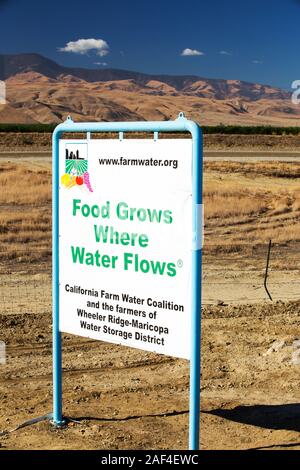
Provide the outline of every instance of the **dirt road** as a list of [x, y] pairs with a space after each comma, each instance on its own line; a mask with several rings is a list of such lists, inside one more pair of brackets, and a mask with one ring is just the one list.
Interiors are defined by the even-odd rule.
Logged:
[[[208, 159], [210, 161], [229, 161], [244, 162], [249, 161], [253, 162], [266, 161], [289, 162], [300, 162], [300, 152], [290, 151], [236, 151], [232, 150], [222, 151], [204, 150], [204, 159]], [[47, 151], [27, 151], [29, 152], [21, 151], [14, 151], [10, 152], [0, 152], [0, 161], [21, 162], [29, 162], [50, 164], [52, 160], [51, 152]]]

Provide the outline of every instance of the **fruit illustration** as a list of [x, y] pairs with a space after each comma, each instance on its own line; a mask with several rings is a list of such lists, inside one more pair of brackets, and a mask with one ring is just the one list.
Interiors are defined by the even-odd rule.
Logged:
[[92, 191], [93, 193], [93, 190], [90, 183], [89, 177], [89, 173], [86, 171], [83, 176], [84, 182], [87, 187], [91, 193]]
[[75, 186], [80, 187], [86, 187], [89, 192], [93, 192], [90, 181], [88, 170], [87, 149], [85, 152], [84, 147], [77, 147], [73, 144], [69, 144], [69, 147], [66, 148], [65, 173], [61, 177], [61, 183], [67, 190]]
[[71, 179], [70, 174], [66, 173], [62, 175], [61, 180], [61, 184], [65, 186], [66, 188], [70, 182]]
[[83, 185], [84, 181], [83, 177], [81, 176], [77, 176], [76, 179], [76, 184], [80, 186]]
[[67, 188], [69, 189], [74, 186], [76, 185], [76, 176], [72, 176], [71, 180]]

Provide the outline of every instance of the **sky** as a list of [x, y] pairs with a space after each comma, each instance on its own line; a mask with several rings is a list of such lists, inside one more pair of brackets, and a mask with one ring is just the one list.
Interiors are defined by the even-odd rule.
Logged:
[[117, 68], [157, 74], [195, 75], [204, 77], [243, 80], [277, 86], [290, 90], [292, 81], [300, 79], [298, 50], [300, 46], [300, 0], [252, 0], [247, 2], [242, 0], [158, 0], [147, 1], [143, 0], [77, 1], [52, 0], [48, 1], [26, 0], [0, 0], [0, 53], [7, 54], [34, 52], [41, 54], [65, 66], [96, 68]]

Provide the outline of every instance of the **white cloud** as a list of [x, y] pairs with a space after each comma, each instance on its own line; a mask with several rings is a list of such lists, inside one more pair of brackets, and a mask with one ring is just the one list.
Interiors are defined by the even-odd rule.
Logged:
[[106, 41], [102, 39], [97, 39], [91, 38], [89, 39], [79, 39], [76, 41], [71, 41], [67, 43], [64, 47], [58, 49], [59, 51], [64, 52], [70, 52], [78, 54], [87, 54], [90, 50], [95, 50], [97, 55], [102, 56], [100, 57], [106, 56], [109, 52], [109, 46]]
[[109, 64], [105, 62], [94, 62], [94, 65], [105, 66], [107, 66]]
[[252, 60], [252, 63], [257, 64], [263, 64], [263, 61], [259, 60]]
[[181, 56], [200, 56], [204, 55], [204, 53], [198, 50], [194, 49], [187, 48], [185, 49], [181, 52]]
[[220, 50], [219, 53], [220, 55], [224, 55], [231, 56], [232, 54], [232, 53], [225, 50]]

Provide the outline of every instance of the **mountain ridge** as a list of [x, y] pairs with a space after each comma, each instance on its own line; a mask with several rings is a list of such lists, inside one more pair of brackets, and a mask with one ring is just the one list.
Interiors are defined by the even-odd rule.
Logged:
[[5, 81], [7, 105], [2, 105], [0, 111], [0, 122], [61, 122], [69, 113], [77, 121], [98, 120], [106, 121], [125, 120], [163, 120], [174, 119], [183, 110], [189, 118], [203, 124], [280, 125], [297, 125], [300, 118], [300, 107], [291, 103], [290, 93], [275, 87], [238, 80], [212, 79], [191, 75], [164, 75], [148, 74], [117, 69], [90, 69], [65, 67], [39, 54], [27, 53], [28, 54], [0, 55], [0, 79]]
[[281, 89], [265, 84], [259, 84], [241, 80], [227, 79], [209, 78], [196, 75], [149, 74], [140, 72], [113, 68], [98, 69], [92, 68], [68, 67], [61, 65], [54, 61], [36, 53], [23, 53], [21, 54], [0, 54], [0, 79], [5, 80], [19, 73], [23, 73], [29, 71], [34, 71], [51, 78], [56, 78], [60, 75], [71, 75], [82, 79], [89, 82], [103, 81], [126, 80], [133, 79], [140, 84], [145, 84], [152, 80], [160, 81], [169, 85], [180, 91], [199, 81], [206, 82], [219, 87], [238, 83], [246, 87], [258, 86], [260, 90], [271, 89], [278, 91], [282, 98], [286, 98], [289, 93]]

